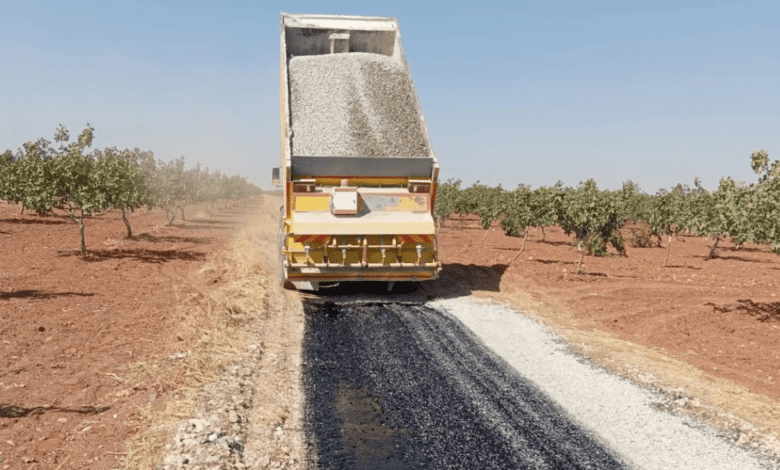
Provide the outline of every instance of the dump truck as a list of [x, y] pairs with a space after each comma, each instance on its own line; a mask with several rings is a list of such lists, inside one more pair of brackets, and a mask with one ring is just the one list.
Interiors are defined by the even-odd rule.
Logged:
[[417, 94], [403, 50], [398, 22], [393, 18], [281, 13], [280, 70], [281, 166], [273, 169], [273, 182], [284, 191], [279, 226], [279, 275], [282, 286], [313, 291], [347, 281], [387, 281], [390, 290], [396, 281], [422, 281], [436, 279], [441, 271], [433, 214], [439, 171]]

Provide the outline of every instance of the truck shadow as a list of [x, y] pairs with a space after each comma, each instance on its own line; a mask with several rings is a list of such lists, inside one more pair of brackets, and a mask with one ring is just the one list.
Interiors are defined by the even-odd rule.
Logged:
[[495, 264], [489, 267], [471, 264], [467, 265], [458, 263], [443, 264], [439, 279], [421, 284], [419, 289], [424, 293], [427, 298], [452, 298], [468, 296], [477, 291], [499, 292], [501, 279], [508, 266], [507, 264]]

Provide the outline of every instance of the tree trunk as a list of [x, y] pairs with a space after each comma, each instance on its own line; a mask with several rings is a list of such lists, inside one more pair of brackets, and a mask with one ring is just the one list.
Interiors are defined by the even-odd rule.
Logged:
[[525, 235], [523, 241], [523, 242], [519, 251], [510, 261], [508, 265], [511, 265], [519, 256], [523, 251], [524, 249], [525, 243], [529, 233], [529, 230], [527, 226], [526, 228]]
[[128, 239], [132, 239], [132, 230], [128, 220], [126, 216], [126, 210], [124, 206], [122, 206], [121, 209], [122, 214], [122, 218], [126, 226], [127, 232], [127, 237]]
[[483, 236], [480, 241], [479, 245], [482, 246], [483, 243], [490, 231], [490, 228], [488, 228]]
[[717, 235], [709, 253], [709, 259], [712, 259], [717, 258], [718, 254], [717, 253], [717, 246], [720, 239]]
[[581, 267], [583, 259], [584, 253], [583, 246], [583, 242], [579, 240], [578, 245], [578, 249], [580, 253], [580, 256], [578, 265], [576, 273], [579, 274], [581, 273]]
[[25, 204], [24, 200], [22, 200], [19, 212], [20, 215], [24, 213], [25, 205]]
[[543, 226], [540, 227], [542, 234], [542, 241], [543, 243], [546, 239], [546, 234]]
[[82, 210], [81, 213], [81, 217], [77, 219], [79, 227], [80, 243], [80, 250], [82, 255], [86, 254], [85, 236], [84, 215]]
[[529, 234], [529, 229], [530, 228], [526, 227], [525, 233], [521, 247], [520, 252], [521, 253], [523, 252], [525, 245], [527, 239]]
[[170, 226], [174, 224], [173, 223], [176, 217], [176, 209], [175, 207], [172, 209], [168, 208], [164, 208], [164, 210], [166, 214], [166, 218], [168, 219], [168, 224], [166, 225]]
[[672, 240], [672, 235], [669, 235], [667, 247], [667, 251], [665, 259], [663, 265], [663, 267], [666, 267], [670, 252], [670, 248]]
[[184, 205], [183, 205], [178, 209], [180, 209], [181, 217], [183, 221], [187, 221], [186, 220], [184, 212]]

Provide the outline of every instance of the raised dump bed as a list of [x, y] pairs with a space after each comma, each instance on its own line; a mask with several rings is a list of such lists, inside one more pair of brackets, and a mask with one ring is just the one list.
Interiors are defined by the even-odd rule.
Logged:
[[280, 223], [280, 275], [282, 283], [292, 282], [297, 288], [317, 289], [320, 282], [337, 282], [351, 280], [422, 280], [436, 278], [440, 269], [435, 242], [435, 227], [432, 214], [439, 168], [430, 141], [418, 99], [403, 51], [397, 21], [390, 18], [282, 14], [281, 49], [282, 168], [275, 170], [275, 180], [286, 188]]

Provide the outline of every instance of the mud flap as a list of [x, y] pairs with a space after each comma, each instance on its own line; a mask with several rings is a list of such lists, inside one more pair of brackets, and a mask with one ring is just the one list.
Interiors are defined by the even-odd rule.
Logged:
[[298, 290], [317, 291], [319, 290], [319, 281], [291, 281], [292, 285]]

